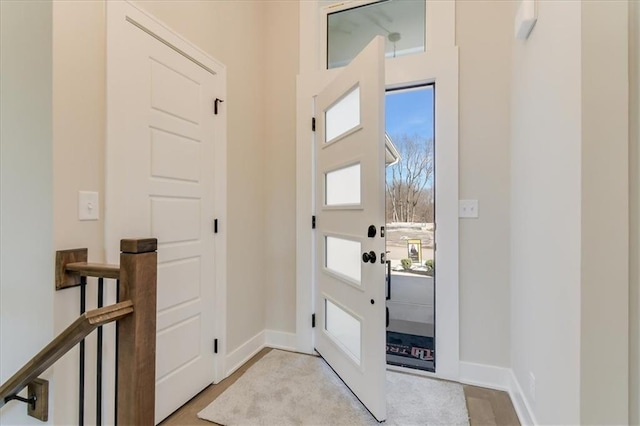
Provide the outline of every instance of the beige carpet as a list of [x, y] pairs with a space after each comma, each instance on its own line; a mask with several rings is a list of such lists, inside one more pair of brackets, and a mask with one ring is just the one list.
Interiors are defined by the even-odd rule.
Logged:
[[[231, 386], [197, 415], [202, 419], [229, 426], [240, 425], [378, 425], [378, 423], [324, 361], [320, 358], [277, 350], [273, 350], [248, 370]], [[462, 385], [394, 372], [387, 372], [387, 425], [469, 425], [468, 417]]]

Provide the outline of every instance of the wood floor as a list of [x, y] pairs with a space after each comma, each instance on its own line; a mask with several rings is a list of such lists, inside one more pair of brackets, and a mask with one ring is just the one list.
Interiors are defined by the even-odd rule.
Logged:
[[[471, 426], [519, 426], [520, 424], [509, 396], [506, 392], [492, 390], [468, 385], [463, 385]], [[217, 385], [211, 385], [161, 423], [162, 426], [170, 426], [213, 425], [213, 423], [198, 419], [197, 414], [234, 383], [248, 369], [272, 349], [265, 348], [229, 377]]]
[[467, 385], [463, 385], [467, 407], [469, 414], [471, 426], [503, 426], [520, 425], [518, 418], [509, 395], [507, 392]]

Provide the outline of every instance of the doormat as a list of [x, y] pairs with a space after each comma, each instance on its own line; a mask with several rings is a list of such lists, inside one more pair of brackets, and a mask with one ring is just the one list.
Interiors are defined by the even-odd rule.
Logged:
[[[277, 350], [273, 350], [252, 366], [235, 382], [202, 411], [198, 413], [198, 417], [224, 426], [298, 426], [302, 425], [325, 426], [376, 426], [380, 425], [322, 358]], [[386, 426], [432, 425], [437, 426], [469, 425], [464, 393], [460, 384], [400, 373], [386, 371], [387, 416]]]
[[433, 338], [430, 337], [387, 331], [387, 339], [386, 350], [387, 354], [425, 361], [434, 361], [435, 353]]

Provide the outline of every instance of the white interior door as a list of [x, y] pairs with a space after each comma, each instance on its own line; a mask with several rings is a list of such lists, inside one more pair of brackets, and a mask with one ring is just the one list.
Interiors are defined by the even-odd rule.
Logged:
[[214, 381], [214, 360], [213, 345], [214, 333], [215, 269], [213, 221], [214, 215], [214, 143], [219, 128], [212, 104], [222, 89], [219, 76], [202, 66], [132, 22], [122, 20], [120, 34], [109, 47], [109, 139], [107, 167], [107, 226], [109, 235], [116, 238], [148, 236], [158, 238], [157, 356], [156, 361], [156, 422], [160, 421]]
[[[316, 98], [317, 137], [315, 142], [316, 164], [316, 208], [317, 212], [315, 294], [317, 322], [315, 336], [316, 349], [375, 417], [379, 421], [386, 420], [385, 369], [385, 240], [383, 230], [385, 222], [384, 197], [384, 161], [385, 157], [384, 108], [385, 83], [384, 70], [384, 39], [377, 36]], [[369, 234], [369, 227], [375, 228], [375, 235]]]

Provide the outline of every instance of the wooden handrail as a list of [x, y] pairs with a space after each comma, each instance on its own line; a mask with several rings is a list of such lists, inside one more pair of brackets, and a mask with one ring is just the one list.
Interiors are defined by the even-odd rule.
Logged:
[[23, 389], [95, 329], [100, 326], [126, 317], [134, 312], [133, 303], [129, 300], [86, 312], [77, 319], [27, 363], [5, 383], [0, 388], [0, 408], [6, 403], [5, 398], [14, 395]]
[[[56, 252], [55, 278], [56, 290], [61, 290], [72, 287], [79, 286], [82, 282], [81, 277], [93, 277], [113, 279], [120, 279], [120, 267], [117, 265], [94, 263], [88, 263], [88, 250], [85, 248], [61, 250]], [[147, 241], [147, 238], [141, 241]], [[131, 240], [122, 240], [126, 242]]]
[[69, 263], [65, 265], [66, 271], [78, 273], [80, 276], [119, 279], [120, 275], [120, 266], [115, 265], [81, 262], [77, 262], [75, 263]]

